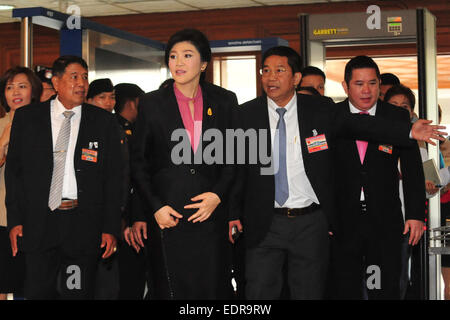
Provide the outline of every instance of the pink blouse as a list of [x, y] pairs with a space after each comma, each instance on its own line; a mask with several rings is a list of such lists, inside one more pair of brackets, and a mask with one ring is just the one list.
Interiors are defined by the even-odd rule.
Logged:
[[[203, 107], [203, 102], [202, 91], [200, 85], [199, 86], [196, 95], [193, 99], [185, 96], [183, 94], [180, 90], [178, 90], [174, 82], [173, 86], [179, 109], [184, 126], [187, 131], [193, 151], [196, 152], [200, 139], [202, 131]], [[193, 101], [194, 105], [194, 120], [192, 117], [189, 105], [189, 101]]]

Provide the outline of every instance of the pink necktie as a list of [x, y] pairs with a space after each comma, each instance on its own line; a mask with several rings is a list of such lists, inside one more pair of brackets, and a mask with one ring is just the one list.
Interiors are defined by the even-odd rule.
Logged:
[[[360, 159], [361, 163], [362, 164], [363, 164], [367, 148], [368, 144], [368, 142], [366, 141], [357, 140], [356, 142]], [[358, 114], [370, 114], [367, 112], [361, 112]]]

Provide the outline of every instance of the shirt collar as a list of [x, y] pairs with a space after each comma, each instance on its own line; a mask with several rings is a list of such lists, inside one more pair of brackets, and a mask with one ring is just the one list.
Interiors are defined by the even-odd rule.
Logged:
[[[287, 104], [284, 108], [285, 108], [287, 113], [295, 108], [297, 104], [297, 94], [294, 94], [290, 101]], [[271, 98], [267, 97], [268, 105], [268, 107], [274, 111], [276, 111], [276, 109], [280, 108]]]
[[188, 102], [193, 100], [194, 102], [194, 103], [201, 97], [202, 93], [201, 86], [199, 85], [195, 96], [194, 98], [190, 98], [185, 96], [176, 86], [174, 82], [173, 86], [175, 95], [177, 99], [177, 100], [182, 101], [188, 103]]
[[59, 97], [57, 97], [53, 100], [54, 102], [54, 110], [55, 114], [60, 115], [62, 115], [63, 112], [68, 111], [72, 111], [75, 113], [74, 116], [78, 116], [81, 112], [81, 105], [75, 107], [71, 109], [70, 110], [65, 108], [63, 104], [60, 102]]
[[[352, 113], [358, 113], [362, 112], [362, 111], [356, 108], [350, 101], [348, 101], [349, 105], [351, 114]], [[369, 115], [373, 116], [375, 115], [377, 106], [377, 102], [372, 106], [373, 107], [366, 111], [370, 114]]]

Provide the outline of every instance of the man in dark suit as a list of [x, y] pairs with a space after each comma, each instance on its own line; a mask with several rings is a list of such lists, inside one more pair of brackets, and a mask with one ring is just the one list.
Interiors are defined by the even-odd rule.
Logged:
[[103, 258], [111, 257], [116, 247], [116, 238], [120, 230], [120, 212], [122, 165], [116, 118], [102, 109], [84, 103], [88, 87], [88, 73], [87, 66], [83, 59], [73, 56], [63, 56], [54, 61], [52, 82], [57, 92], [57, 98], [18, 110], [13, 121], [7, 161], [6, 180], [7, 191], [6, 200], [11, 243], [14, 256], [21, 249], [25, 254], [26, 265], [25, 298], [30, 299], [55, 299], [59, 290], [62, 299], [93, 299], [98, 252], [104, 248]]
[[[329, 231], [338, 232], [335, 216], [334, 161], [336, 136], [358, 137], [376, 141], [388, 141], [393, 144], [408, 146], [412, 143], [408, 136], [410, 124], [386, 119], [380, 120], [358, 115], [351, 115], [340, 111], [325, 98], [296, 94], [295, 89], [301, 79], [299, 55], [290, 47], [274, 47], [265, 52], [262, 61], [262, 84], [266, 95], [243, 104], [239, 111], [240, 123], [236, 126], [245, 130], [256, 129], [259, 133], [254, 146], [258, 146], [258, 153], [266, 154], [273, 146], [275, 165], [262, 157], [251, 163], [249, 159], [237, 167], [237, 176], [230, 199], [230, 229], [235, 225], [246, 234], [246, 294], [248, 299], [279, 299], [282, 282], [282, 266], [286, 259], [288, 266], [288, 282], [292, 299], [319, 299], [323, 297], [328, 261]], [[422, 138], [428, 141], [430, 136], [436, 137], [435, 127], [427, 127], [427, 122], [420, 119], [420, 124], [412, 130], [413, 137]], [[253, 157], [246, 149], [246, 158]]]
[[[141, 213], [143, 209], [134, 189], [131, 185], [126, 192], [127, 200], [122, 217], [123, 237], [123, 241], [119, 242], [118, 258], [119, 262], [120, 282], [119, 300], [143, 300], [145, 288], [147, 282], [147, 297], [152, 286], [150, 282], [150, 278], [147, 273], [148, 257], [146, 250], [140, 250], [141, 248], [135, 241], [132, 231], [133, 217], [133, 212], [137, 212]], [[139, 86], [129, 83], [120, 83], [114, 86], [116, 97], [116, 103], [114, 107], [116, 117], [118, 122], [127, 139], [128, 152], [132, 149], [130, 145], [133, 135], [135, 122], [138, 115], [138, 106], [140, 97], [145, 93]], [[144, 240], [140, 239], [143, 245]]]
[[[341, 231], [336, 237], [336, 250], [334, 256], [335, 267], [336, 299], [361, 299], [367, 294], [366, 299], [400, 299], [399, 286], [401, 259], [401, 246], [402, 234], [409, 233], [409, 245], [416, 245], [423, 234], [425, 209], [425, 198], [424, 177], [418, 144], [414, 143], [409, 147], [405, 148], [394, 146], [383, 141], [376, 143], [341, 138], [337, 140], [335, 156], [338, 218]], [[346, 66], [343, 87], [349, 97], [335, 107], [347, 113], [365, 113], [374, 117], [390, 118], [405, 123], [411, 122], [408, 112], [379, 100], [380, 84], [380, 72], [375, 62], [367, 56], [359, 56], [350, 60]], [[405, 223], [403, 219], [399, 194], [399, 172], [403, 181], [405, 201]], [[400, 171], [397, 169], [400, 162]]]

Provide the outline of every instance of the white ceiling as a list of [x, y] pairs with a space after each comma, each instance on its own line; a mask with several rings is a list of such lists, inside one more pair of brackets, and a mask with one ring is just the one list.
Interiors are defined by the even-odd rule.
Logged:
[[[0, 0], [0, 5], [12, 5], [16, 8], [37, 7], [43, 7], [63, 12], [66, 12], [67, 7], [73, 5], [79, 6], [81, 11], [81, 15], [85, 17], [133, 14], [160, 12], [191, 11], [196, 10], [221, 9], [243, 7], [303, 4], [352, 1], [358, 0], [220, 0], [222, 1], [214, 0], [77, 0], [73, 1], [61, 0]], [[12, 10], [0, 11], [0, 23], [19, 21], [12, 18]]]

